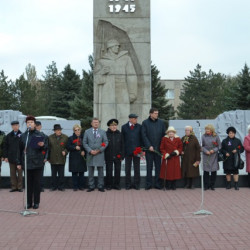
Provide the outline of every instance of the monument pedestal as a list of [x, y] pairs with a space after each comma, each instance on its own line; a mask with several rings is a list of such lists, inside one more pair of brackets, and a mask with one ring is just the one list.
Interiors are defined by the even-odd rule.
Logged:
[[137, 113], [139, 124], [148, 117], [150, 106], [151, 108], [151, 55], [150, 48], [151, 44], [150, 39], [150, 0], [94, 0], [94, 56], [95, 60], [94, 77], [94, 116], [99, 118], [101, 122], [101, 128], [106, 129], [108, 120], [112, 118], [118, 118], [120, 126], [127, 122], [129, 113]]

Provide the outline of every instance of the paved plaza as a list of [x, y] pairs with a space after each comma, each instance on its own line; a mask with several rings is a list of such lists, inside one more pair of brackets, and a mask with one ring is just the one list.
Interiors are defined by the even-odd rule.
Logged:
[[82, 191], [75, 192], [69, 189], [64, 192], [57, 191], [53, 192], [46, 190], [41, 196], [41, 202], [38, 215], [24, 217], [17, 212], [23, 211], [23, 193], [11, 193], [6, 189], [0, 189], [0, 249], [20, 249], [24, 250], [43, 249], [59, 250], [68, 249], [112, 249], [116, 250], [129, 249], [237, 249], [250, 249], [249, 233], [250, 229], [250, 189], [242, 188], [238, 191], [219, 188], [214, 191], [205, 191], [205, 209], [214, 213], [208, 216], [192, 214], [199, 210], [201, 198], [200, 189], [191, 190], [179, 189], [175, 191], [149, 190], [150, 191], [123, 190], [119, 191], [113, 190], [103, 193], [96, 191], [89, 193]]

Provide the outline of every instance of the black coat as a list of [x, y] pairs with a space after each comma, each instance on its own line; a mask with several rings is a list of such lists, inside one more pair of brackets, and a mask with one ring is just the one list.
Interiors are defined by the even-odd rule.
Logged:
[[144, 145], [147, 149], [151, 146], [153, 146], [155, 150], [159, 151], [162, 138], [163, 137], [165, 136], [166, 128], [166, 127], [163, 121], [159, 119], [153, 120], [149, 117], [149, 118], [143, 121], [142, 126], [142, 137]]
[[[230, 139], [229, 136], [222, 141], [221, 150], [220, 150], [223, 154], [226, 160], [223, 163], [223, 169], [227, 171], [235, 170], [234, 165], [234, 155], [232, 152], [235, 148], [238, 152], [242, 153], [244, 152], [244, 148], [240, 140], [237, 138]], [[227, 159], [226, 154], [227, 153], [231, 154], [230, 155]]]
[[[48, 141], [45, 140], [44, 134], [36, 130], [31, 130], [29, 133], [26, 152], [27, 158], [27, 170], [41, 169], [44, 165], [44, 151], [46, 151], [48, 147]], [[25, 156], [24, 151], [28, 134], [28, 131], [27, 131], [21, 135], [19, 144], [17, 165], [21, 164], [24, 169], [25, 166]], [[36, 137], [43, 137], [44, 146], [42, 147], [41, 147], [37, 145], [34, 147], [31, 142]]]
[[122, 126], [122, 133], [124, 144], [124, 150], [125, 156], [129, 156], [133, 155], [133, 151], [137, 148], [135, 147], [140, 147], [142, 146], [141, 131], [142, 127], [139, 123], [135, 124], [135, 126], [133, 130], [130, 129], [129, 122]]
[[123, 159], [124, 159], [124, 147], [123, 138], [121, 133], [118, 129], [114, 132], [109, 129], [106, 132], [108, 140], [108, 145], [106, 149], [105, 150], [105, 161], [108, 162], [115, 160], [119, 161]]
[[[80, 137], [77, 137], [74, 132], [74, 134], [73, 135], [69, 137], [67, 144], [67, 149], [69, 152], [69, 172], [85, 172], [87, 171], [86, 162], [86, 151], [84, 150], [83, 143], [83, 135], [80, 135]], [[76, 150], [76, 145], [80, 146], [81, 149], [80, 150]], [[81, 154], [82, 150], [83, 151], [85, 152], [85, 155], [84, 158]], [[78, 142], [75, 141], [78, 140]]]
[[15, 136], [14, 131], [13, 131], [8, 134], [7, 135], [5, 139], [3, 154], [3, 157], [8, 159], [9, 162], [15, 164], [17, 163], [18, 154], [19, 150], [18, 151], [20, 140], [20, 138], [22, 133], [19, 129], [17, 133]]
[[[4, 146], [6, 137], [4, 132], [0, 130], [0, 158], [4, 157]], [[1, 158], [0, 160], [0, 165], [1, 163]]]

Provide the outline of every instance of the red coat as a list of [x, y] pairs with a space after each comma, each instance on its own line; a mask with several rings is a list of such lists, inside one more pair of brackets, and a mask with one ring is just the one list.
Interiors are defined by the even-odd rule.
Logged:
[[[162, 139], [160, 147], [160, 150], [163, 155], [162, 163], [161, 165], [160, 178], [163, 179], [170, 180], [174, 180], [181, 179], [180, 155], [181, 154], [183, 145], [180, 138], [177, 135], [173, 140], [173, 141], [167, 136], [166, 136], [162, 138]], [[177, 155], [172, 157], [169, 159], [165, 160], [165, 157], [172, 153], [173, 151], [177, 153]]]

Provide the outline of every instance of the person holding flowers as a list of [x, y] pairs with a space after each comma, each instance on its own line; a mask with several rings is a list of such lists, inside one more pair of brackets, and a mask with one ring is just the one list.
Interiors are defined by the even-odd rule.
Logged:
[[244, 152], [244, 148], [241, 142], [238, 138], [235, 137], [236, 133], [236, 129], [234, 127], [230, 127], [225, 131], [228, 135], [228, 137], [223, 140], [222, 143], [221, 151], [223, 154], [225, 158], [223, 165], [224, 172], [226, 175], [226, 180], [227, 182], [226, 189], [230, 189], [231, 187], [231, 175], [233, 175], [235, 187], [235, 190], [239, 190], [238, 184], [239, 176], [239, 171], [237, 166], [235, 166], [235, 162], [234, 162], [236, 155]]
[[181, 154], [182, 156], [181, 166], [182, 176], [184, 178], [185, 182], [185, 188], [193, 189], [194, 187], [194, 182], [195, 178], [199, 176], [199, 166], [201, 158], [200, 153], [201, 155], [201, 150], [200, 145], [195, 135], [191, 126], [186, 126], [185, 129], [185, 136], [181, 138], [183, 145], [183, 150]]
[[164, 180], [167, 180], [166, 184], [166, 188], [169, 189], [176, 190], [176, 180], [181, 179], [180, 157], [181, 154], [183, 149], [182, 142], [180, 138], [176, 135], [176, 131], [174, 127], [170, 126], [166, 131], [166, 135], [162, 138], [160, 148], [160, 150], [162, 154], [162, 161], [160, 173], [160, 178]]
[[[205, 126], [205, 134], [202, 135], [202, 144], [203, 164], [203, 169], [204, 173], [203, 177], [204, 181], [204, 190], [208, 190], [210, 188], [211, 190], [215, 190], [215, 183], [217, 174], [217, 170], [219, 170], [218, 157], [218, 152], [221, 147], [221, 142], [218, 135], [215, 133], [215, 129], [213, 125], [209, 124]], [[209, 176], [210, 178], [210, 182], [209, 181]], [[210, 172], [211, 174], [211, 178], [210, 176]]]
[[68, 136], [62, 133], [62, 129], [60, 124], [55, 124], [54, 127], [54, 134], [50, 135], [49, 138], [49, 146], [48, 161], [49, 161], [51, 165], [52, 179], [52, 186], [51, 191], [60, 190], [60, 191], [64, 191], [64, 174], [65, 168], [66, 156], [68, 152], [66, 148], [67, 143], [68, 139]]
[[[137, 154], [137, 150], [135, 153], [136, 148], [141, 148], [142, 144], [141, 134], [141, 130], [142, 126], [136, 122], [138, 117], [136, 114], [130, 114], [129, 117], [129, 121], [125, 124], [122, 127], [122, 133], [124, 142], [125, 160], [125, 190], [129, 190], [133, 187], [137, 190], [141, 189], [140, 188], [140, 155]], [[131, 172], [132, 162], [133, 160], [134, 172], [134, 185], [132, 185], [131, 180]]]
[[[117, 190], [120, 190], [120, 183], [121, 167], [121, 163], [124, 158], [124, 151], [123, 138], [121, 132], [116, 128], [119, 123], [117, 119], [110, 119], [107, 123], [108, 129], [106, 133], [107, 135], [108, 141], [108, 145], [105, 151], [106, 173], [106, 188], [107, 190], [111, 190], [113, 188]], [[114, 167], [114, 181], [113, 178], [113, 165]]]
[[87, 171], [86, 162], [84, 158], [85, 156], [85, 151], [83, 145], [83, 138], [82, 129], [80, 125], [77, 124], [73, 126], [73, 135], [69, 137], [67, 145], [67, 149], [69, 153], [69, 172], [72, 172], [72, 176], [73, 188], [74, 191], [80, 190], [84, 190], [84, 172], [86, 172]]
[[95, 168], [96, 167], [98, 171], [98, 190], [101, 192], [105, 192], [104, 187], [104, 163], [105, 165], [104, 152], [105, 150], [108, 145], [108, 141], [107, 136], [105, 131], [99, 128], [100, 123], [98, 118], [93, 118], [91, 124], [92, 127], [86, 130], [84, 134], [83, 141], [83, 145], [87, 153], [87, 159], [88, 175], [89, 173], [88, 180], [89, 187], [87, 191], [87, 192], [91, 192], [95, 190], [94, 172]]

